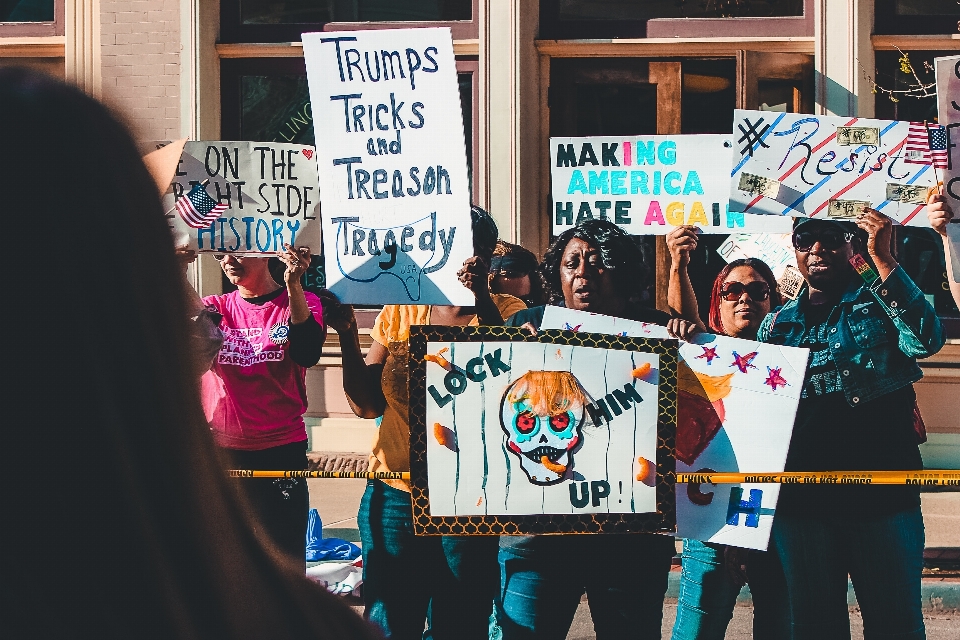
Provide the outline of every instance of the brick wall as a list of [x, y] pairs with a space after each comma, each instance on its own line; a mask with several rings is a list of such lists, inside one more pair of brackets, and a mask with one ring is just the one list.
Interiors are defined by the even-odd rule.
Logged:
[[122, 112], [132, 127], [137, 138], [143, 140], [172, 140], [180, 137], [180, 33], [179, 0], [101, 0], [100, 7], [103, 99]]

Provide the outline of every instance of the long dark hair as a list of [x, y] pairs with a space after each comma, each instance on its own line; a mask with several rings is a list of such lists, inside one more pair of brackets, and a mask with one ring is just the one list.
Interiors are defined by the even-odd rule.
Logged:
[[11, 585], [0, 627], [4, 635], [41, 637], [254, 638], [273, 637], [372, 638], [365, 623], [331, 595], [311, 583], [267, 541], [256, 538], [239, 501], [226, 484], [199, 401], [196, 379], [192, 376], [186, 302], [168, 228], [155, 186], [125, 128], [100, 104], [71, 87], [24, 69], [0, 69], [0, 170], [8, 224], [16, 220], [29, 233], [5, 244], [8, 259], [18, 266], [7, 296], [23, 302], [23, 313], [10, 316], [18, 326], [4, 348], [10, 368], [5, 384], [2, 496], [5, 514], [2, 574]]
[[720, 313], [720, 292], [724, 282], [733, 269], [740, 267], [748, 267], [754, 269], [766, 282], [770, 288], [770, 294], [771, 310], [781, 305], [781, 297], [777, 289], [777, 281], [770, 267], [762, 260], [755, 258], [744, 258], [731, 261], [721, 269], [714, 282], [711, 292], [708, 323], [711, 330], [720, 335], [726, 335]]
[[611, 272], [615, 289], [625, 299], [637, 301], [646, 288], [648, 280], [648, 272], [641, 249], [629, 235], [613, 223], [605, 220], [591, 219], [561, 233], [545, 255], [542, 272], [548, 288], [551, 302], [555, 302], [563, 298], [560, 274], [562, 257], [567, 244], [574, 238], [581, 239], [599, 250], [602, 266]]

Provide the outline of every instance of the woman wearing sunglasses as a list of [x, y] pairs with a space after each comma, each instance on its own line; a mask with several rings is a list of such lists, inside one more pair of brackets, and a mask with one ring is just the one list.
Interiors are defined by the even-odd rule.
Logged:
[[[883, 214], [869, 208], [852, 222], [804, 218], [795, 220], [793, 239], [799, 269], [806, 282], [796, 298], [765, 318], [757, 335], [761, 341], [811, 350], [802, 389], [786, 464], [787, 471], [920, 470], [922, 466], [914, 424], [915, 393], [912, 385], [923, 376], [916, 360], [935, 354], [945, 342], [938, 315], [891, 254], [892, 221]], [[865, 636], [917, 640], [925, 637], [921, 605], [921, 579], [924, 532], [918, 489], [910, 486], [838, 485], [783, 485], [780, 493], [769, 546], [781, 559], [789, 596], [793, 639], [850, 638], [846, 577], [851, 579], [863, 618]]]
[[[224, 295], [204, 297], [206, 307], [222, 316], [220, 327], [225, 340], [210, 370], [202, 377], [202, 403], [215, 440], [231, 468], [266, 470], [306, 469], [307, 436], [303, 416], [307, 406], [305, 371], [319, 361], [325, 336], [320, 298], [302, 289], [301, 278], [310, 264], [310, 249], [287, 246], [276, 256], [284, 263], [283, 286], [275, 281], [268, 268], [269, 258], [216, 254], [225, 276], [238, 289]], [[304, 544], [309, 507], [308, 489], [304, 479], [244, 479], [240, 485], [247, 495], [257, 523], [281, 548], [303, 566], [305, 562]]]
[[[778, 558], [770, 552], [756, 552], [684, 538], [683, 545], [681, 582], [677, 613], [672, 636], [673, 640], [723, 640], [737, 597], [744, 583], [749, 581], [754, 603], [754, 638], [776, 640], [789, 637], [786, 591]], [[711, 292], [708, 320], [709, 328], [703, 324], [687, 270], [691, 252], [698, 246], [695, 227], [676, 228], [666, 238], [672, 261], [667, 299], [673, 311], [682, 317], [669, 320], [668, 328], [672, 334], [685, 339], [699, 330], [754, 341], [763, 318], [780, 303], [775, 277], [767, 264], [759, 259], [738, 259], [727, 264], [716, 277]]]

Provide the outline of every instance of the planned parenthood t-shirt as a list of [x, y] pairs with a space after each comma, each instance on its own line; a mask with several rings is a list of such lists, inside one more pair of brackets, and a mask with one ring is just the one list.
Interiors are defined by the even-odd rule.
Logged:
[[[307, 440], [303, 417], [307, 404], [305, 380], [306, 370], [290, 358], [288, 341], [290, 316], [288, 293], [284, 290], [279, 296], [260, 305], [246, 301], [235, 291], [228, 294], [203, 298], [204, 304], [212, 306], [223, 316], [220, 327], [224, 335], [223, 345], [212, 367], [202, 378], [201, 391], [202, 404], [216, 443], [221, 447], [244, 450], [259, 450]], [[322, 309], [319, 298], [311, 293], [305, 292], [307, 304], [316, 321], [323, 326]]]

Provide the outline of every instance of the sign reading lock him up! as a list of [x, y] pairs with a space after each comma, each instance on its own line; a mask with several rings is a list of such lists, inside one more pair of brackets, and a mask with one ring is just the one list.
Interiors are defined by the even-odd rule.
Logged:
[[468, 179], [462, 115], [451, 36], [447, 28], [312, 33], [302, 35], [316, 136], [328, 288], [344, 302], [366, 304], [412, 304], [473, 305], [473, 295], [459, 283], [456, 273], [473, 253]]

